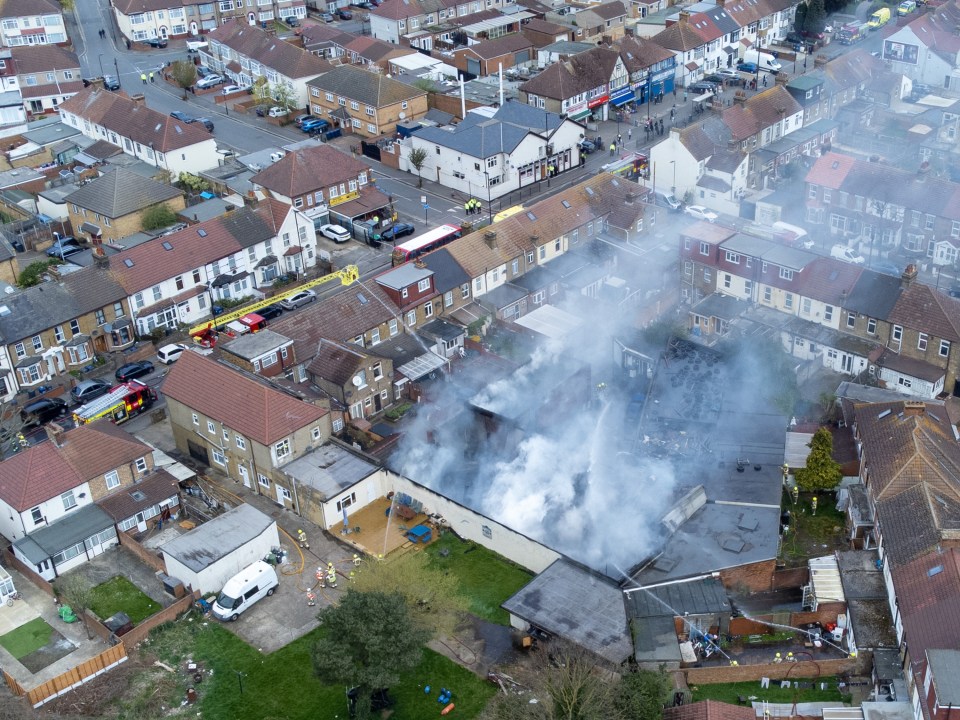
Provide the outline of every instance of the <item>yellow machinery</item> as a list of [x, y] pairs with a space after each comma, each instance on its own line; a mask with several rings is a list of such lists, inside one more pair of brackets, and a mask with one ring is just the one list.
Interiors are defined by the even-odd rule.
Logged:
[[354, 265], [349, 265], [341, 269], [293, 288], [282, 294], [247, 305], [243, 307], [217, 316], [190, 329], [189, 334], [194, 337], [204, 334], [214, 326], [223, 326], [246, 315], [290, 297], [301, 291], [315, 287], [338, 278], [343, 286], [351, 285], [359, 280], [359, 268]]

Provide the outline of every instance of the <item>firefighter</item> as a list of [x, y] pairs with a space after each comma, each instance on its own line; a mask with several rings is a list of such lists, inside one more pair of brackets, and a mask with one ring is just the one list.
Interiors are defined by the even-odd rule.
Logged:
[[303, 529], [301, 528], [297, 530], [299, 547], [302, 548], [309, 549], [309, 543], [306, 535]]
[[313, 592], [307, 592], [307, 604], [309, 607], [313, 607], [317, 604], [315, 600], [317, 598]]

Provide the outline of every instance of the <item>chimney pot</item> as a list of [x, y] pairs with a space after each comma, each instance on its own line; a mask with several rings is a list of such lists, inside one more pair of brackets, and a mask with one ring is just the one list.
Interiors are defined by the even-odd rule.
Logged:
[[903, 410], [905, 416], [917, 416], [925, 413], [925, 403], [921, 401], [904, 401]]
[[901, 279], [901, 288], [904, 289], [910, 287], [917, 278], [918, 274], [917, 266], [912, 263], [907, 265], [902, 274]]
[[487, 245], [492, 249], [497, 248], [497, 233], [492, 231], [488, 231], [484, 233], [484, 239]]
[[64, 430], [62, 426], [54, 421], [45, 426], [45, 430], [50, 440], [54, 445], [55, 447], [59, 448], [63, 447], [62, 437], [63, 439]]

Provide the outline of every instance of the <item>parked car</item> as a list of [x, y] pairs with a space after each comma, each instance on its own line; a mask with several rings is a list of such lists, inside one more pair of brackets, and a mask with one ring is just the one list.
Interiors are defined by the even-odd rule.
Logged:
[[405, 223], [396, 223], [384, 230], [380, 235], [380, 240], [389, 242], [393, 242], [398, 238], [413, 234], [415, 231], [415, 226]]
[[300, 26], [300, 21], [297, 17], [293, 16], [288, 16], [284, 18], [285, 24], [293, 28]]
[[692, 217], [701, 220], [706, 220], [711, 223], [716, 221], [719, 217], [716, 213], [701, 205], [689, 205], [684, 208], [684, 212]]
[[224, 96], [243, 91], [244, 89], [243, 87], [236, 85], [232, 84], [224, 86], [221, 90], [221, 95], [225, 95]]
[[41, 398], [27, 403], [20, 411], [21, 420], [25, 428], [43, 425], [53, 420], [63, 416], [67, 413], [67, 405], [65, 401], [57, 397]]
[[154, 366], [152, 362], [144, 360], [145, 361], [137, 361], [123, 365], [115, 371], [115, 376], [118, 381], [124, 382], [147, 375], [153, 372]]
[[740, 76], [738, 71], [734, 69], [730, 68], [723, 68], [717, 70], [715, 74], [720, 76], [726, 79], [739, 79]]
[[267, 115], [272, 118], [282, 117], [289, 114], [288, 110], [282, 107], [274, 106], [269, 109]]
[[199, 89], [205, 89], [212, 88], [222, 83], [222, 79], [221, 76], [212, 73], [204, 76], [195, 83], [195, 87]]
[[302, 114], [297, 116], [294, 120], [295, 124], [299, 127], [303, 124], [302, 123], [314, 117], [310, 114]]
[[323, 236], [338, 243], [349, 242], [351, 235], [344, 227], [333, 224], [325, 224], [320, 227], [320, 231]]
[[198, 78], [202, 78], [207, 76], [213, 72], [210, 69], [202, 65], [198, 65], [194, 67]]
[[108, 381], [98, 378], [96, 379], [84, 380], [77, 384], [70, 392], [71, 397], [76, 404], [85, 404], [108, 393], [112, 386]]
[[704, 93], [709, 93], [717, 91], [717, 85], [707, 81], [700, 81], [690, 85], [688, 88], [688, 92], [698, 95]]
[[335, 21], [334, 15], [328, 12], [323, 12], [319, 14], [319, 18], [322, 22], [326, 23], [330, 23]]
[[871, 269], [877, 272], [897, 277], [900, 277], [902, 273], [899, 267], [895, 264], [889, 261], [882, 260], [873, 263]]
[[337, 17], [342, 20], [349, 20], [353, 19], [353, 15], [350, 11], [343, 8], [339, 8], [336, 12]]
[[367, 10], [371, 10], [375, 7], [372, 3], [365, 0], [360, 0], [362, 1], [353, 3], [353, 6], [359, 9]]
[[119, 80], [115, 76], [111, 75], [104, 75], [103, 79], [104, 87], [108, 90], [113, 91], [118, 91], [121, 87]]
[[306, 304], [313, 302], [316, 298], [316, 294], [311, 290], [304, 290], [280, 301], [281, 307], [285, 310], [294, 310]]
[[831, 257], [843, 260], [843, 261], [855, 264], [861, 265], [865, 263], [866, 259], [851, 248], [845, 245], [837, 244], [831, 247]]
[[675, 212], [682, 210], [682, 203], [671, 193], [666, 193], [658, 190], [655, 195], [655, 201], [656, 205], [667, 208]]
[[179, 343], [165, 345], [158, 349], [157, 353], [158, 359], [163, 365], [170, 365], [176, 362], [182, 354], [187, 349], [186, 345]]
[[329, 121], [321, 118], [312, 118], [301, 123], [300, 128], [304, 133], [317, 133], [326, 131], [330, 126]]
[[578, 142], [578, 147], [581, 152], [585, 154], [590, 154], [594, 152], [598, 149], [596, 144], [590, 140], [585, 139]]
[[58, 239], [46, 252], [47, 256], [53, 258], [64, 257], [79, 252], [83, 249], [75, 238], [70, 236]]
[[737, 66], [738, 71], [743, 72], [755, 74], [758, 72], [759, 68], [756, 62], [744, 62], [740, 61]]
[[204, 126], [208, 132], [213, 133], [214, 131], [214, 124], [211, 119], [204, 117], [196, 118], [196, 122]]
[[156, 48], [165, 48], [169, 45], [167, 39], [163, 38], [150, 38], [144, 42], [150, 46]]
[[278, 304], [272, 304], [258, 310], [256, 313], [266, 320], [270, 320], [280, 316], [284, 309]]
[[196, 118], [184, 112], [180, 111], [170, 111], [170, 116], [187, 124], [195, 122]]

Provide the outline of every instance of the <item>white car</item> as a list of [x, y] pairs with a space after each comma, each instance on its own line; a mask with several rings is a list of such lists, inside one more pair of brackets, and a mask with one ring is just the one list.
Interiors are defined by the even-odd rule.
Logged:
[[221, 76], [214, 74], [209, 74], [197, 80], [194, 86], [200, 89], [205, 89], [214, 87], [222, 82]]
[[221, 95], [228, 95], [234, 93], [240, 92], [244, 90], [241, 86], [235, 85], [226, 85], [221, 91]]
[[685, 207], [683, 212], [699, 220], [706, 220], [711, 223], [716, 221], [718, 219], [718, 215], [703, 206], [697, 205], [690, 205]]
[[286, 310], [294, 310], [303, 305], [313, 302], [316, 298], [316, 294], [311, 290], [304, 290], [280, 301], [280, 305]]
[[333, 224], [325, 224], [320, 227], [320, 231], [323, 236], [337, 243], [342, 243], [350, 241], [350, 233], [344, 227]]
[[288, 114], [288, 110], [284, 108], [278, 106], [274, 106], [269, 109], [268, 114], [269, 117], [275, 118], [284, 116]]

